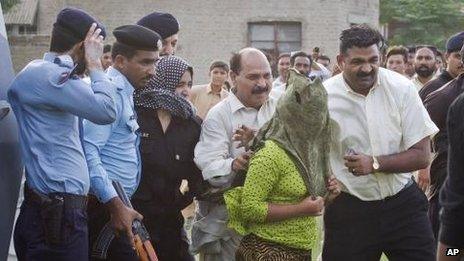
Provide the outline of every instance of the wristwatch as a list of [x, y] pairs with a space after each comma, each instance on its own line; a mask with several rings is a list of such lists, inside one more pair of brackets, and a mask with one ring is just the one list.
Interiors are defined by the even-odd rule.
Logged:
[[373, 162], [372, 166], [373, 168], [373, 172], [377, 172], [378, 171], [380, 167], [377, 157], [373, 156], [372, 159], [373, 157]]

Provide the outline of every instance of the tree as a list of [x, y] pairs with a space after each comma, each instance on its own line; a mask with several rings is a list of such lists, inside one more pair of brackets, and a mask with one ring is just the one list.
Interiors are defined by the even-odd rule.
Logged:
[[464, 0], [380, 0], [380, 24], [390, 24], [391, 30], [389, 34], [389, 45], [393, 45], [400, 44], [404, 45], [417, 44], [432, 44], [440, 48], [444, 47], [447, 38], [453, 34], [458, 32], [464, 30]]
[[0, 3], [4, 13], [5, 13], [13, 6], [20, 1], [18, 0], [0, 0]]

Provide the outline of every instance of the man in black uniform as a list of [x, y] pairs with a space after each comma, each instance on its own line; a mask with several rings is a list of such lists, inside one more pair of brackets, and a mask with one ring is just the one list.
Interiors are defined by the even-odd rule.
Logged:
[[[460, 80], [456, 87], [461, 90], [461, 94], [455, 100], [450, 107], [448, 114], [447, 124], [449, 145], [448, 172], [448, 176], [440, 193], [440, 202], [442, 206], [439, 242], [437, 256], [437, 261], [454, 260], [462, 260], [464, 251], [464, 160], [464, 122], [463, 118], [464, 112], [464, 94], [462, 94], [464, 88], [463, 77], [459, 77]], [[453, 256], [447, 256], [447, 252], [451, 248], [456, 248], [460, 250], [459, 255]]]
[[432, 80], [425, 85], [419, 92], [420, 96], [423, 102], [428, 95], [436, 90], [437, 90], [447, 83], [455, 78], [464, 71], [464, 68], [461, 59], [460, 50], [463, 44], [464, 38], [464, 32], [460, 32], [450, 37], [447, 42], [446, 47], [446, 51], [445, 55], [447, 67], [437, 78]]
[[[144, 222], [150, 234], [151, 240], [160, 261], [194, 260], [187, 250], [189, 246], [183, 228], [184, 221], [181, 210], [191, 204], [202, 179], [201, 173], [193, 161], [194, 151], [195, 146], [199, 139], [201, 127], [201, 121], [196, 115], [191, 105], [187, 100], [192, 83], [192, 68], [181, 58], [174, 56], [166, 56], [159, 60], [155, 74], [144, 90], [136, 92], [134, 96], [141, 136], [140, 150], [142, 161], [142, 175], [140, 184], [132, 199], [133, 205], [144, 217]], [[188, 181], [189, 191], [184, 194], [180, 192], [179, 188], [183, 179]]]
[[[446, 177], [447, 173], [448, 145], [448, 136], [446, 122], [448, 109], [451, 104], [462, 92], [462, 83], [464, 80], [464, 75], [460, 74], [457, 78], [451, 81], [425, 97], [423, 102], [432, 120], [439, 128], [439, 132], [432, 138], [432, 149], [435, 154], [430, 167], [430, 187], [428, 195], [430, 205], [429, 210], [429, 217], [431, 221], [435, 238], [437, 238], [439, 227], [439, 211], [441, 207], [439, 203], [439, 191]], [[459, 51], [451, 51], [456, 49], [460, 50], [464, 42], [464, 32], [451, 37], [448, 41], [447, 56], [451, 55], [459, 58], [459, 63], [453, 60], [457, 58], [450, 58], [448, 65], [448, 72], [450, 67], [461, 68], [455, 71], [461, 73], [462, 69], [461, 55]], [[428, 85], [421, 90], [428, 88], [429, 90], [435, 87], [437, 83], [446, 77], [447, 71], [445, 71], [441, 76], [432, 82], [432, 85]]]

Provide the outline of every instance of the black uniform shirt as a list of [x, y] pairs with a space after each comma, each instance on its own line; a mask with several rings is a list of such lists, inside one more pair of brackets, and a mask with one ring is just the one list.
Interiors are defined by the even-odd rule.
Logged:
[[449, 153], [448, 168], [448, 176], [440, 193], [440, 202], [442, 205], [440, 241], [451, 246], [460, 248], [464, 248], [464, 94], [461, 94], [453, 103], [449, 109], [448, 118]]
[[464, 74], [461, 75], [427, 96], [424, 101], [424, 105], [433, 121], [439, 129], [439, 132], [432, 138], [432, 145], [435, 156], [432, 161], [430, 173], [431, 173], [431, 185], [429, 197], [436, 196], [446, 177], [446, 170], [448, 154], [448, 135], [446, 122], [448, 110], [451, 104], [463, 91]]
[[424, 101], [429, 94], [437, 90], [443, 86], [450, 81], [454, 79], [447, 71], [443, 71], [437, 78], [432, 80], [425, 84], [423, 88], [419, 91], [419, 95], [422, 101]]
[[[141, 181], [133, 199], [154, 205], [160, 211], [159, 214], [173, 214], [177, 213], [191, 203], [202, 180], [201, 172], [196, 166], [193, 160], [195, 146], [199, 139], [201, 128], [201, 120], [198, 118], [193, 118], [186, 120], [172, 115], [171, 121], [164, 134], [162, 127], [155, 110], [147, 109], [137, 108], [139, 126], [141, 138], [140, 151], [142, 159], [142, 174]], [[183, 195], [179, 192], [179, 188], [183, 179], [187, 179], [189, 186], [189, 192]]]

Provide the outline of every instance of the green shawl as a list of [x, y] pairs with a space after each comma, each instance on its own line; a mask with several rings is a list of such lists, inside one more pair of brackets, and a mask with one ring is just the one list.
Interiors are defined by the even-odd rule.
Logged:
[[326, 192], [326, 180], [331, 174], [329, 159], [329, 150], [331, 133], [330, 122], [327, 100], [327, 93], [319, 79], [312, 81], [295, 70], [290, 69], [287, 87], [285, 92], [278, 101], [275, 113], [269, 122], [261, 127], [256, 137], [252, 142], [251, 149], [255, 152], [264, 146], [264, 141], [269, 139], [274, 141], [283, 149], [284, 149], [294, 162], [302, 177], [310, 195], [317, 196], [325, 196]]

